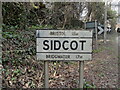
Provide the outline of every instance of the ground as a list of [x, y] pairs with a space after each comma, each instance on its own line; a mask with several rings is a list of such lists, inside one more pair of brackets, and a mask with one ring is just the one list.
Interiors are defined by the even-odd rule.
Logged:
[[89, 81], [91, 80], [96, 87], [103, 88], [117, 88], [118, 86], [118, 45], [116, 40], [117, 36], [117, 34], [113, 33], [115, 34], [108, 34], [107, 39], [107, 41], [105, 45], [103, 42], [99, 42], [99, 46], [97, 47], [99, 47], [98, 52], [93, 54], [93, 61], [89, 62], [86, 62], [85, 71], [85, 76], [86, 80], [90, 80]]
[[[3, 41], [3, 76], [2, 74], [3, 80], [3, 87], [9, 87], [16, 88], [14, 87], [31, 88], [42, 88], [43, 86], [44, 78], [43, 67], [43, 63], [42, 61], [38, 61], [36, 60], [35, 41], [35, 30], [31, 31], [24, 31], [18, 30], [16, 31], [14, 30], [9, 33], [7, 32], [2, 33], [4, 38]], [[93, 60], [89, 61], [85, 61], [84, 68], [84, 87], [87, 88], [118, 88], [118, 50], [117, 33], [113, 32], [109, 33], [111, 34], [107, 34], [107, 41], [105, 45], [103, 42], [103, 35], [99, 36], [98, 43], [98, 48], [96, 51], [95, 46], [95, 40], [93, 40]], [[49, 84], [50, 88], [78, 88], [79, 86], [79, 63], [77, 62], [63, 62], [59, 61], [61, 62], [49, 62]]]

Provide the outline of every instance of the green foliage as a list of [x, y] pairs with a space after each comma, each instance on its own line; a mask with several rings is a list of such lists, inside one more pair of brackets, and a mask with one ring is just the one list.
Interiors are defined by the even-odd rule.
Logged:
[[19, 36], [17, 35], [12, 32], [2, 32], [3, 38], [9, 39], [12, 38], [17, 38]]
[[[98, 2], [82, 3], [69, 3], [71, 2], [61, 3], [60, 2], [52, 3], [53, 4], [49, 3], [43, 4], [42, 2], [30, 3], [24, 3], [18, 2], [20, 3], [10, 2], [4, 2], [3, 5], [3, 23], [6, 25], [11, 27], [12, 26], [22, 29], [35, 28], [42, 28], [38, 26], [41, 25], [52, 25], [55, 29], [60, 28], [65, 29], [69, 29], [73, 28], [74, 29], [78, 29], [83, 28], [83, 21], [88, 21], [93, 20], [91, 21], [97, 20], [101, 23], [103, 24], [104, 22], [104, 8], [105, 6], [103, 2]], [[116, 12], [111, 10], [109, 7], [108, 12], [108, 19], [115, 19], [116, 15]], [[84, 20], [79, 20], [82, 16], [84, 9], [85, 7], [87, 11], [88, 9], [88, 13], [86, 15], [87, 18], [84, 18]], [[53, 8], [45, 8], [49, 6]], [[115, 20], [114, 21], [115, 23]]]
[[13, 73], [17, 75], [22, 72], [18, 69], [16, 69]]
[[43, 20], [45, 14], [42, 10], [42, 8], [45, 8], [45, 5], [44, 7], [42, 2], [38, 3], [39, 7], [37, 8], [33, 7], [36, 5], [32, 5], [35, 3], [31, 4], [33, 3], [24, 3], [18, 2], [20, 3], [10, 2], [4, 2], [2, 6], [3, 8], [2, 7], [3, 11], [3, 22], [5, 25], [12, 26], [17, 26], [22, 29], [25, 29], [31, 25], [36, 25], [36, 23], [40, 24], [40, 21]]
[[30, 30], [33, 29], [31, 30], [35, 29], [33, 30], [42, 29], [50, 29], [54, 28], [50, 25], [31, 25], [33, 26], [29, 27]]
[[100, 77], [104, 77], [106, 75], [104, 73], [100, 73], [99, 76]]
[[83, 88], [96, 88], [96, 86], [94, 85], [92, 85], [87, 82], [85, 82]]
[[[10, 65], [17, 66], [22, 64], [20, 63], [24, 64], [25, 60], [25, 56], [27, 59], [27, 56], [31, 55], [35, 55], [36, 54], [35, 41], [35, 33], [34, 35], [35, 30], [31, 30], [27, 31], [26, 30], [20, 31], [22, 30], [17, 29], [17, 27], [10, 26], [12, 27], [7, 26], [3, 28], [2, 37], [3, 35], [3, 54], [2, 61], [3, 65]], [[28, 43], [31, 42], [33, 43]]]
[[7, 25], [13, 25], [14, 26], [19, 25], [21, 20], [23, 20], [22, 15], [23, 17], [23, 13], [22, 13], [24, 10], [22, 3], [15, 3], [11, 2], [11, 3], [6, 2], [4, 3], [3, 4], [3, 16], [4, 20], [3, 18], [3, 23]]
[[11, 78], [12, 81], [15, 81], [16, 79], [16, 77]]
[[[96, 86], [88, 83], [89, 82], [85, 82], [83, 88], [83, 89], [87, 88], [85, 89], [90, 88], [96, 88]], [[72, 89], [75, 90], [82, 90], [78, 88], [77, 88]]]
[[93, 53], [98, 53], [102, 51], [104, 49], [101, 48], [93, 50]]
[[7, 58], [2, 59], [2, 63], [5, 63], [9, 61], [9, 57], [5, 57]]
[[108, 13], [107, 18], [108, 19], [113, 19], [117, 17], [117, 12], [112, 10], [109, 8], [108, 7], [107, 15]]
[[120, 59], [120, 56], [118, 56], [118, 59]]

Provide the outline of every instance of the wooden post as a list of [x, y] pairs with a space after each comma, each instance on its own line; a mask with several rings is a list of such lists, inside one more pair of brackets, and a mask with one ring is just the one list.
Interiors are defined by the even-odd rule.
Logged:
[[48, 61], [44, 61], [44, 88], [49, 88], [49, 72], [48, 65]]
[[84, 79], [83, 81], [84, 76], [83, 72], [84, 74], [84, 61], [79, 61], [79, 87], [82, 88], [83, 88], [84, 84]]

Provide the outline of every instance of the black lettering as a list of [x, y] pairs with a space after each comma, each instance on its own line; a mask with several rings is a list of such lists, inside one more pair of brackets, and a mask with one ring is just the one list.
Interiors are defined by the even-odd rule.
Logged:
[[87, 41], [78, 41], [81, 42], [81, 50], [85, 49], [84, 48], [84, 43]]
[[46, 58], [50, 58], [50, 55], [46, 55]]
[[67, 41], [68, 40], [64, 41], [62, 45], [64, 50], [67, 50], [70, 49], [65, 47], [65, 43], [70, 43]]
[[[59, 50], [61, 48], [61, 44], [60, 41], [56, 40], [54, 40], [54, 50]], [[58, 43], [58, 44], [57, 45], [57, 43]]]
[[51, 50], [53, 50], [53, 41], [51, 39]]
[[49, 49], [49, 45], [47, 43], [50, 41], [46, 40], [44, 42], [43, 40], [43, 45], [47, 47], [43, 47], [44, 50], [48, 50]]
[[[72, 50], [76, 50], [78, 47], [78, 43], [76, 41], [72, 41], [70, 44], [70, 46]], [[73, 43], [77, 44], [76, 45], [73, 49]]]

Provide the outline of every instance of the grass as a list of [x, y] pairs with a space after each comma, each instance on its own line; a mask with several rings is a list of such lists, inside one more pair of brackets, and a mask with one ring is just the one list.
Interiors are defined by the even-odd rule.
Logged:
[[93, 50], [93, 53], [98, 53], [104, 50], [102, 49], [104, 48], [101, 48]]

